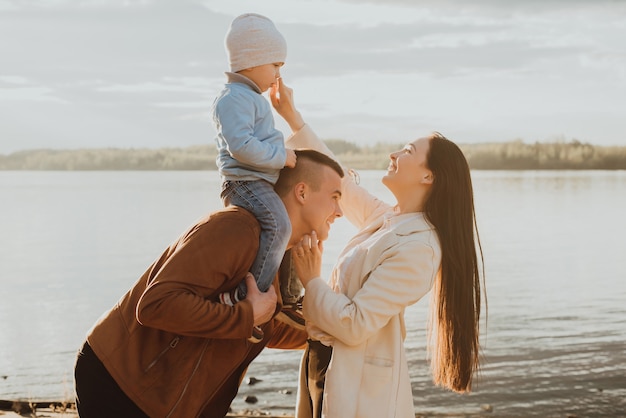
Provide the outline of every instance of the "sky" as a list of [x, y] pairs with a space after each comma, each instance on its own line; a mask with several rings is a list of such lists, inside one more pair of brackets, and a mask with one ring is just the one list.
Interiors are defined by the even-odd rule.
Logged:
[[[223, 85], [228, 67], [223, 41], [231, 20], [243, 12], [257, 12], [271, 18], [288, 42], [288, 56], [282, 71], [284, 82], [294, 90], [295, 102], [308, 124], [324, 139], [342, 139], [361, 145], [404, 143], [438, 130], [456, 143], [499, 142], [520, 139], [528, 143], [577, 140], [599, 145], [626, 145], [626, 1], [590, 0], [368, 0], [241, 0], [0, 0], [0, 155], [25, 149], [130, 148], [182, 147], [214, 143], [215, 132], [210, 119], [210, 104]], [[288, 135], [288, 127], [277, 115], [276, 126]]]

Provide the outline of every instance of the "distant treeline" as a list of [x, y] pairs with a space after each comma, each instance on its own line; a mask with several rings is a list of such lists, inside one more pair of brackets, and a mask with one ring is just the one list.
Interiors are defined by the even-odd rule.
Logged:
[[[182, 148], [140, 149], [120, 149], [116, 148], [96, 149], [62, 150], [45, 149], [20, 151], [7, 155], [0, 155], [0, 170], [215, 170], [216, 149], [214, 145], [201, 145]], [[626, 169], [626, 146], [597, 146], [577, 141], [527, 144], [519, 140], [513, 142], [465, 144], [460, 145], [472, 169], [505, 170], [523, 170], [596, 169], [609, 170]], [[331, 139], [325, 142], [346, 166], [357, 169], [385, 169], [388, 165], [390, 153], [402, 148], [405, 144], [378, 144], [371, 146], [361, 146], [343, 140]]]

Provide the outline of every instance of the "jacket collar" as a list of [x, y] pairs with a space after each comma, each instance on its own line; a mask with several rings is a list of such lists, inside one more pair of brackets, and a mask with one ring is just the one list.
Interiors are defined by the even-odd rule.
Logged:
[[238, 83], [246, 85], [259, 94], [262, 94], [260, 88], [250, 79], [238, 73], [225, 72], [227, 79], [228, 83]]
[[380, 227], [392, 230], [398, 235], [409, 235], [416, 232], [426, 231], [435, 229], [433, 225], [427, 220], [423, 212], [419, 212], [404, 214], [400, 214], [390, 211], [385, 214], [382, 218], [382, 222], [378, 225]]

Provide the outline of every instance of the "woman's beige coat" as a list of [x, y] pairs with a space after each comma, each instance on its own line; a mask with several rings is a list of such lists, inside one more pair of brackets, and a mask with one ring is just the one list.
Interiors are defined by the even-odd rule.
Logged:
[[[385, 221], [385, 215], [393, 214], [393, 208], [374, 197], [354, 182], [351, 176], [346, 176], [343, 181], [341, 205], [345, 216], [360, 230], [343, 251], [333, 271], [329, 285], [318, 277], [307, 284], [303, 309], [305, 317], [319, 329], [312, 328], [312, 336], [323, 341], [326, 333], [332, 341], [333, 352], [326, 379], [323, 411], [326, 418], [381, 418], [390, 417], [415, 418], [413, 399], [403, 342], [405, 337], [404, 310], [428, 293], [440, 268], [441, 250], [436, 232], [420, 212]], [[329, 150], [306, 125], [288, 140], [287, 148], [313, 148], [333, 156]], [[382, 227], [388, 228], [375, 242], [366, 247], [360, 244]], [[352, 257], [347, 266], [343, 263], [347, 256]]]

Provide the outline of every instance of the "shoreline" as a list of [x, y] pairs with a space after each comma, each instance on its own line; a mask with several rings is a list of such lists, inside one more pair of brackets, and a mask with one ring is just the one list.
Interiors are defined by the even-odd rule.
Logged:
[[[540, 343], [538, 348], [521, 344], [515, 354], [501, 347], [491, 347], [476, 381], [472, 393], [460, 395], [435, 386], [431, 381], [427, 363], [414, 352], [423, 350], [410, 347], [408, 361], [411, 372], [416, 418], [468, 418], [489, 417], [508, 418], [527, 417], [556, 418], [610, 417], [623, 416], [626, 409], [626, 351], [621, 334], [599, 330], [592, 335], [595, 341], [566, 338], [553, 338], [549, 342], [533, 340], [533, 344]], [[267, 353], [251, 364], [248, 375], [262, 377], [256, 385], [241, 384], [237, 397], [232, 401], [229, 418], [266, 417], [294, 418], [297, 384], [297, 365], [298, 353], [275, 351]], [[78, 416], [69, 391], [62, 395], [39, 397], [28, 395], [22, 396], [23, 390], [13, 390], [11, 394], [5, 394], [0, 401], [0, 418], [37, 417], [62, 418], [74, 418]], [[258, 404], [245, 403], [248, 395], [258, 397]], [[23, 404], [24, 408], [15, 412], [14, 404]], [[28, 405], [35, 405], [37, 409], [34, 413]]]
[[[34, 410], [30, 403], [25, 402], [0, 400], [0, 416], [8, 418], [40, 417], [53, 418], [69, 418], [78, 417], [74, 402], [70, 404], [59, 402], [37, 402], [37, 406]], [[224, 417], [229, 418], [248, 418], [253, 417], [276, 418], [295, 418], [294, 414], [284, 414], [280, 415], [268, 414], [261, 410], [255, 409], [229, 413]], [[426, 414], [416, 413], [414, 418], [434, 418], [438, 417], [453, 418], [469, 418], [487, 416], [494, 416], [486, 407], [481, 413], [469, 414], [442, 413], [432, 414]], [[4, 409], [7, 403], [15, 404], [15, 408], [20, 408], [18, 412], [11, 409]]]
[[[623, 416], [626, 409], [626, 352], [622, 339], [611, 333], [609, 341], [580, 341], [573, 343], [567, 339], [560, 340], [558, 345], [544, 343], [541, 349], [522, 347], [514, 354], [494, 348], [483, 365], [472, 393], [461, 395], [447, 391], [433, 385], [428, 374], [427, 364], [418, 358], [409, 358], [409, 367], [412, 372], [412, 384], [415, 400], [415, 418], [477, 418], [481, 417], [514, 418], [522, 417], [561, 418], [608, 417]], [[289, 357], [291, 353], [272, 352], [267, 354], [273, 361], [267, 364], [262, 362], [252, 363], [249, 376], [263, 376], [262, 382], [254, 386], [242, 384], [227, 417], [232, 418], [264, 417], [269, 418], [294, 418], [297, 369]], [[78, 418], [73, 399], [67, 402], [65, 395], [45, 397], [21, 396], [16, 390], [13, 395], [4, 395], [5, 400], [0, 400], [0, 418], [38, 417], [61, 418]], [[259, 400], [256, 405], [245, 404], [246, 395], [255, 395]], [[14, 408], [18, 404], [23, 405], [23, 409]], [[29, 405], [37, 407], [35, 413]]]
[[[38, 407], [34, 410], [30, 409], [23, 412], [17, 412], [10, 410], [5, 410], [0, 407], [0, 417], [7, 418], [41, 417], [52, 418], [69, 418], [78, 417], [78, 414], [73, 403], [69, 409], [61, 410], [53, 405], [46, 407]], [[278, 415], [268, 414], [260, 410], [248, 410], [244, 411], [228, 413], [224, 418], [248, 418], [253, 417], [276, 418], [295, 418], [294, 414], [288, 414]], [[489, 416], [493, 417], [498, 415], [493, 415], [490, 411], [485, 410], [479, 413], [470, 414], [444, 413], [426, 414], [416, 413], [414, 418], [435, 418], [439, 417], [452, 418], [469, 418]], [[568, 415], [566, 416], [574, 418], [574, 416]], [[57, 404], [59, 402], [53, 402], [53, 404]], [[2, 403], [7, 401], [0, 401]]]
[[[36, 417], [57, 418], [65, 418], [78, 417], [75, 402], [45, 401], [38, 401], [34, 402], [24, 401], [0, 400], [0, 416], [8, 418]], [[472, 413], [432, 413], [428, 414], [418, 413], [414, 414], [416, 418], [433, 418], [437, 417], [456, 418], [468, 418], [486, 416], [494, 416], [490, 405], [483, 405], [480, 412]], [[277, 418], [295, 418], [294, 414], [285, 413], [281, 414], [270, 414], [260, 409], [246, 409], [236, 412], [231, 412], [227, 413], [226, 418], [245, 418], [254, 417]]]

